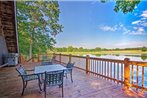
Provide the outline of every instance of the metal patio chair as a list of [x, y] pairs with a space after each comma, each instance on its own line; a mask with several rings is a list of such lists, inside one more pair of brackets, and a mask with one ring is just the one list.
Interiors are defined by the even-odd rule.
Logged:
[[53, 56], [52, 59], [44, 61], [42, 61], [41, 65], [53, 65], [51, 64], [55, 63], [55, 56]]
[[72, 75], [72, 71], [75, 63], [72, 63], [68, 62], [66, 66], [67, 70], [64, 71], [64, 73], [67, 79], [67, 74], [70, 74], [71, 78], [72, 83], [73, 82]]
[[[26, 71], [22, 65], [20, 65], [20, 66], [16, 68], [16, 69], [19, 74], [19, 76], [21, 76], [23, 84], [23, 88], [21, 96], [22, 95], [24, 94], [24, 91], [27, 85], [28, 81], [37, 80], [38, 80], [38, 83], [40, 91], [41, 91], [40, 80], [39, 75], [35, 74], [27, 74], [27, 69]], [[30, 70], [29, 69], [29, 71], [30, 71]]]
[[50, 61], [44, 61], [40, 64], [43, 65], [51, 65], [54, 64]]
[[62, 98], [64, 96], [63, 93], [63, 82], [64, 72], [62, 69], [61, 71], [47, 72], [45, 72], [45, 75], [44, 86], [45, 98], [46, 98], [46, 87], [53, 86], [58, 86], [62, 88]]

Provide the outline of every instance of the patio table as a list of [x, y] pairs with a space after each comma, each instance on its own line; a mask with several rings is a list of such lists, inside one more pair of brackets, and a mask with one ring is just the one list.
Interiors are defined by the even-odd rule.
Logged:
[[45, 72], [49, 72], [63, 70], [64, 70], [68, 69], [60, 64], [54, 64], [52, 65], [48, 65], [40, 66], [36, 66], [34, 72], [36, 74], [43, 74]]

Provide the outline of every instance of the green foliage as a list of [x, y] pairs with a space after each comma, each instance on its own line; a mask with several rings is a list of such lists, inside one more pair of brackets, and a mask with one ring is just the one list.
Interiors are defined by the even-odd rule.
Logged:
[[[135, 8], [140, 2], [142, 0], [115, 0], [116, 4], [114, 8], [114, 11], [117, 12], [121, 11], [125, 14], [129, 12], [132, 12]], [[104, 3], [108, 1], [109, 0], [101, 0], [102, 3]]]
[[143, 51], [147, 51], [147, 47], [142, 47], [141, 51], [142, 50]]
[[114, 10], [115, 12], [122, 11], [124, 13], [132, 12], [135, 8], [140, 2], [140, 0], [116, 0], [116, 4]]
[[59, 12], [60, 14], [59, 6], [57, 1], [17, 1], [17, 20], [18, 26], [19, 40], [19, 44], [20, 52], [23, 54], [28, 55], [30, 51], [30, 49], [33, 54], [44, 52], [46, 52], [48, 48], [49, 49], [53, 48], [54, 44], [56, 43], [54, 38], [58, 33], [62, 32], [62, 27], [63, 26], [58, 23], [59, 19]]
[[142, 60], [146, 60], [147, 59], [147, 55], [143, 54], [141, 54], [141, 58]]
[[128, 48], [120, 49], [122, 48], [109, 49], [97, 47], [93, 49], [88, 49], [81, 47], [77, 48], [72, 46], [68, 46], [66, 49], [66, 47], [60, 48], [54, 48], [54, 51], [61, 52], [93, 52], [106, 51], [119, 51], [132, 50], [138, 50], [147, 51], [147, 47], [143, 47], [133, 48]]
[[88, 52], [92, 51], [90, 52], [96, 51], [100, 51], [104, 50], [104, 49], [97, 47], [94, 49], [88, 49], [81, 47], [77, 48], [72, 46], [68, 46], [66, 49], [66, 47], [60, 48], [55, 48], [54, 50], [58, 52]]
[[68, 46], [67, 51], [68, 52], [73, 52], [73, 50], [74, 50], [72, 46]]

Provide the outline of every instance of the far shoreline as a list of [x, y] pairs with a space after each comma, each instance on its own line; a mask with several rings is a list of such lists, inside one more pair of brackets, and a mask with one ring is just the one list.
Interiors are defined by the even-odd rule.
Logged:
[[110, 51], [101, 51], [87, 52], [74, 52], [76, 51], [70, 52], [54, 52], [58, 54], [58, 53], [65, 54], [79, 55], [90, 54], [97, 54], [110, 55], [108, 54], [113, 55], [124, 55], [122, 54], [129, 55], [142, 55], [140, 54], [145, 55], [147, 55], [147, 51], [143, 52], [145, 51], [137, 50], [114, 50], [116, 51], [112, 50]]

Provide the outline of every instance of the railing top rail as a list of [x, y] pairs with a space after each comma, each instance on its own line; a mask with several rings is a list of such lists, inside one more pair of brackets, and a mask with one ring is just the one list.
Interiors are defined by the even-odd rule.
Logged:
[[[124, 63], [124, 60], [111, 59], [105, 58], [89, 57], [89, 59], [94, 60], [99, 60], [104, 61], [113, 62]], [[129, 59], [129, 64], [132, 65], [130, 64], [134, 65], [143, 66], [147, 66], [147, 62], [139, 61], [130, 61]], [[72, 55], [72, 57], [82, 58], [86, 58], [86, 56], [82, 56]], [[68, 56], [72, 54], [54, 54], [57, 55]]]
[[129, 64], [132, 65], [143, 66], [147, 67], [147, 62], [137, 61], [129, 61]]
[[124, 63], [124, 60], [111, 59], [103, 58], [90, 57], [90, 59], [95, 60], [106, 61], [111, 62], [115, 62]]
[[[72, 55], [72, 57], [85, 58], [87, 57], [82, 56]], [[56, 55], [69, 56], [71, 54], [54, 54]]]
[[[125, 61], [123, 60], [118, 60], [112, 59], [100, 58], [93, 57], [89, 57], [89, 59], [96, 60], [107, 61], [114, 62], [118, 62], [123, 63]], [[72, 55], [72, 57], [82, 58], [86, 58], [86, 56], [82, 56]], [[56, 54], [56, 55], [69, 56], [71, 54], [67, 55], [69, 54]]]
[[[89, 57], [89, 58], [89, 59], [98, 60], [108, 61], [113, 62], [122, 62], [123, 64], [124, 60], [111, 59], [105, 58]], [[147, 66], [147, 62], [139, 61], [134, 61], [130, 60], [129, 63], [133, 65], [142, 65], [140, 66], [144, 65]], [[72, 54], [60, 54], [52, 53], [44, 54], [46, 53], [42, 53], [38, 55], [48, 55], [53, 54], [57, 55], [68, 56]], [[85, 56], [72, 55], [72, 57], [85, 58], [87, 57]], [[33, 58], [37, 58], [37, 54], [35, 57], [34, 55], [31, 59]], [[29, 59], [25, 61], [29, 61], [31, 60]], [[22, 54], [19, 55], [24, 56]]]
[[40, 55], [50, 55], [54, 53], [39, 53], [41, 54], [37, 54]]

